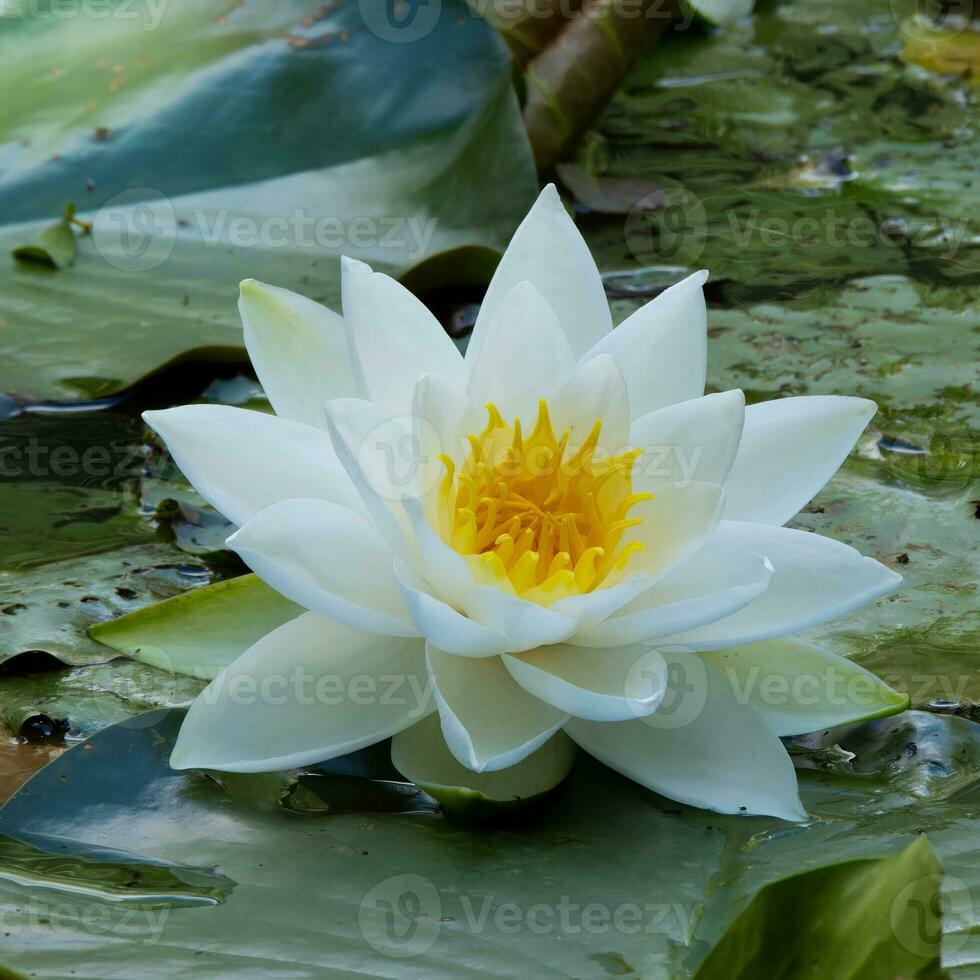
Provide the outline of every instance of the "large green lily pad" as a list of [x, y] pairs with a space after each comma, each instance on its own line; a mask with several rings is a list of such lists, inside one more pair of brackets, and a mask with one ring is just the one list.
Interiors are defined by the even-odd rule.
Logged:
[[[958, 799], [924, 800], [911, 809], [899, 797], [883, 807], [874, 794], [888, 786], [887, 773], [850, 778], [821, 770], [808, 774], [803, 793], [815, 820], [807, 829], [789, 830], [776, 820], [707, 815], [661, 800], [584, 757], [552, 801], [514, 827], [468, 826], [423, 809], [407, 794], [399, 812], [391, 793], [359, 793], [360, 806], [350, 807], [352, 777], [252, 777], [220, 778], [170, 771], [166, 761], [180, 717], [174, 711], [110, 728], [54, 761], [0, 810], [0, 832], [12, 841], [0, 849], [0, 897], [6, 922], [8, 960], [46, 977], [72, 969], [95, 976], [127, 969], [138, 942], [141, 970], [150, 976], [189, 972], [222, 975], [252, 969], [278, 972], [453, 977], [484, 975], [599, 978], [614, 975], [678, 979], [693, 975], [714, 942], [761, 886], [791, 874], [842, 860], [882, 857], [903, 850], [925, 829], [948, 874], [944, 942], [953, 975], [967, 977], [980, 959], [970, 934], [977, 921], [969, 896], [979, 883], [971, 825], [977, 804], [965, 786]], [[882, 895], [889, 903], [906, 883], [920, 890], [939, 885], [930, 869], [921, 870]], [[144, 885], [133, 879], [133, 868], [154, 869]], [[65, 860], [76, 866], [75, 881], [64, 879]], [[872, 965], [866, 980], [886, 980]], [[204, 900], [192, 903], [187, 884]]]
[[458, 245], [502, 246], [534, 198], [534, 171], [510, 79], [509, 55], [498, 35], [457, 0], [446, 0], [430, 30], [411, 37], [384, 38], [383, 23], [361, 16], [367, 5], [325, 5], [309, 0], [268, 4], [227, 0], [143, 7], [119, 1], [102, 17], [65, 18], [37, 4], [38, 15], [0, 21], [0, 87], [19, 94], [0, 109], [0, 151], [6, 166], [0, 185], [0, 256], [31, 240], [72, 201], [94, 222], [93, 235], [79, 239], [75, 264], [58, 272], [0, 259], [0, 391], [28, 399], [77, 399], [111, 394], [175, 359], [190, 355], [212, 359], [243, 359], [235, 296], [238, 281], [254, 275], [337, 304], [339, 255], [352, 253], [388, 271], [401, 272], [427, 256]]

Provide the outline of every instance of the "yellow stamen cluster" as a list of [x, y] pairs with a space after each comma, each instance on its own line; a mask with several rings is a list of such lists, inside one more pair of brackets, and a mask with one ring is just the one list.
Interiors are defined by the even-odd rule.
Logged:
[[495, 582], [530, 600], [548, 604], [563, 596], [590, 592], [623, 570], [631, 554], [644, 548], [640, 542], [622, 543], [625, 532], [643, 520], [627, 517], [631, 507], [652, 495], [632, 493], [632, 469], [640, 450], [602, 457], [598, 447], [602, 421], [598, 419], [580, 447], [569, 447], [571, 429], [556, 439], [546, 401], [541, 399], [534, 429], [525, 437], [519, 418], [508, 426], [493, 403], [487, 405], [489, 420], [481, 434], [468, 436], [469, 454], [458, 470], [449, 456], [440, 457], [446, 469], [440, 488], [440, 525], [444, 536], [458, 552], [468, 557], [480, 580]]

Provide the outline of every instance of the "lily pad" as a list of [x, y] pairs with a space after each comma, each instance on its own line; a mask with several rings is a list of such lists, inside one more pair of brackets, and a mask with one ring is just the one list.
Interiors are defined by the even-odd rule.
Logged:
[[[438, 252], [462, 245], [502, 246], [534, 198], [534, 171], [511, 81], [509, 54], [498, 35], [457, 0], [446, 0], [430, 30], [399, 45], [355, 5], [332, 6], [304, 0], [273, 4], [209, 0], [196, 5], [162, 5], [151, 31], [138, 15], [101, 17], [63, 18], [52, 12], [11, 19], [0, 33], [0, 86], [23, 94], [0, 111], [0, 151], [7, 167], [0, 183], [0, 250], [8, 251], [33, 237], [72, 196], [93, 223], [93, 235], [79, 241], [77, 262], [58, 276], [11, 262], [0, 270], [0, 390], [27, 400], [103, 397], [182, 357], [244, 360], [235, 300], [238, 281], [254, 274], [336, 305], [339, 298], [339, 255], [353, 254], [395, 274]], [[395, 97], [379, 98], [379, 74]]]
[[[968, 977], [980, 961], [971, 933], [978, 921], [969, 895], [980, 883], [973, 825], [977, 806], [947, 801], [883, 807], [849, 779], [827, 772], [804, 773], [804, 796], [815, 820], [790, 832], [774, 820], [708, 815], [659, 799], [583, 756], [554, 798], [516, 828], [473, 827], [408, 805], [392, 813], [392, 796], [363, 793], [352, 810], [349, 784], [305, 786], [309, 806], [295, 806], [297, 777], [244, 776], [218, 782], [206, 775], [171, 771], [167, 761], [180, 717], [171, 711], [107, 729], [56, 759], [0, 810], [0, 833], [22, 844], [15, 874], [0, 861], [0, 903], [9, 935], [5, 955], [43, 977], [75, 970], [96, 975], [128, 969], [134, 943], [140, 943], [140, 968], [151, 975], [186, 971], [219, 974], [275, 965], [276, 972], [324, 972], [452, 977], [485, 975], [600, 978], [617, 969], [660, 980], [680, 980], [695, 973], [713, 944], [766, 884], [833, 862], [886, 857], [904, 850], [924, 828], [945, 867], [943, 941], [951, 975]], [[80, 896], [73, 884], [54, 874], [50, 856], [67, 854], [95, 869], [103, 863], [108, 883], [126, 866], [151, 866], [174, 876], [219, 865], [227, 887], [216, 905], [192, 907], [183, 899], [156, 901], [157, 917], [129, 914], [122, 928], [120, 903], [97, 891]], [[916, 866], [923, 890], [938, 884], [918, 845]], [[784, 920], [786, 905], [769, 906], [763, 936]], [[882, 905], [869, 899], [861, 909], [880, 916]], [[853, 926], [833, 915], [826, 928]]]
[[253, 575], [245, 575], [188, 592], [142, 610], [92, 626], [88, 634], [96, 641], [152, 666], [203, 680], [213, 679], [221, 669], [229, 665], [264, 635], [303, 612], [302, 608], [281, 596]]
[[845, 862], [793, 876], [764, 887], [726, 933], [696, 975], [695, 980], [749, 980], [761, 976], [790, 976], [797, 980], [820, 980], [831, 975], [842, 980], [883, 980], [898, 976], [934, 976], [938, 973], [941, 930], [939, 896], [941, 870], [936, 855], [923, 837], [893, 857]]

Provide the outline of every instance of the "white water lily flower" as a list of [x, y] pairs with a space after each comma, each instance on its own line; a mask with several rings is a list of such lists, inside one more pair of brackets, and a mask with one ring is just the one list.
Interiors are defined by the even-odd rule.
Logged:
[[[892, 589], [901, 577], [838, 541], [781, 526], [822, 489], [876, 411], [873, 402], [853, 397], [795, 397], [749, 406], [738, 390], [705, 395], [706, 321], [702, 271], [669, 288], [614, 329], [595, 261], [550, 185], [518, 229], [488, 288], [465, 359], [428, 309], [396, 281], [356, 261], [343, 261], [342, 316], [290, 292], [250, 280], [242, 285], [241, 308], [248, 351], [276, 415], [201, 404], [145, 414], [200, 494], [241, 528], [227, 542], [266, 583], [310, 611], [266, 635], [220, 676], [190, 709], [172, 758], [173, 766], [259, 772], [326, 760], [395, 735], [437, 710], [448, 752], [472, 773], [492, 773], [527, 759], [561, 730], [601, 761], [664, 796], [714, 810], [804, 819], [793, 767], [779, 737], [900, 709], [908, 702], [845, 659], [782, 637], [850, 610]], [[776, 676], [791, 684], [827, 675], [868, 682], [866, 703], [819, 688], [811, 697], [773, 698], [751, 678]]]

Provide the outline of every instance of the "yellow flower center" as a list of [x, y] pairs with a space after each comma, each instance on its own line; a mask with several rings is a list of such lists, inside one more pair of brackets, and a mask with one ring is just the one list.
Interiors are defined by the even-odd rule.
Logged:
[[569, 447], [570, 429], [556, 439], [546, 401], [541, 399], [533, 431], [525, 438], [519, 418], [508, 426], [493, 402], [487, 405], [489, 420], [481, 434], [468, 436], [469, 454], [458, 469], [448, 456], [440, 456], [446, 470], [439, 492], [439, 526], [444, 539], [468, 559], [480, 582], [491, 582], [532, 601], [548, 604], [568, 595], [588, 593], [622, 573], [631, 555], [645, 547], [638, 541], [623, 543], [624, 533], [643, 520], [627, 517], [631, 507], [653, 495], [632, 492], [632, 469], [640, 449], [603, 457], [598, 445], [602, 422], [598, 419], [582, 444], [573, 450]]

